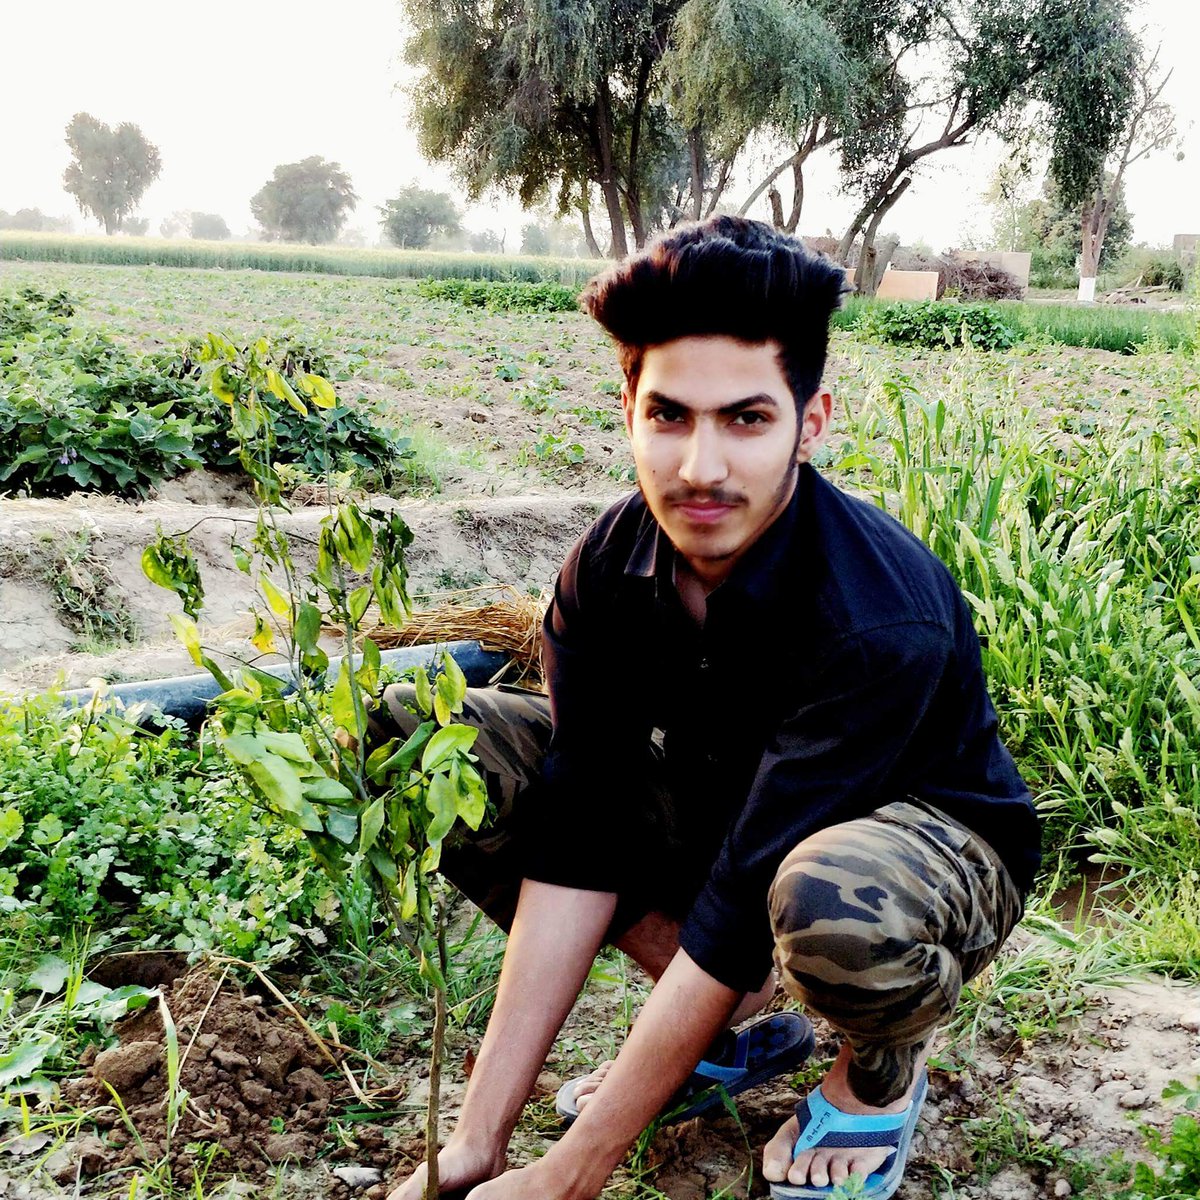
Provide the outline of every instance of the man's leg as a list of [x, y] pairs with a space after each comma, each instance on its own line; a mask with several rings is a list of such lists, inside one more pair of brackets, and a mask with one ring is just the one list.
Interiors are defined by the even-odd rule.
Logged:
[[[990, 848], [966, 829], [925, 806], [905, 802], [886, 806], [871, 817], [828, 828], [802, 843], [781, 863], [769, 899], [778, 966], [786, 990], [843, 1034], [843, 1046], [821, 1089], [827, 1100], [844, 1112], [868, 1115], [901, 1112], [908, 1106], [934, 1030], [951, 1016], [963, 984], [990, 962], [1022, 913], [1021, 897]], [[878, 1169], [891, 1151], [883, 1148], [806, 1151], [792, 1161], [798, 1123], [793, 1117], [764, 1151], [764, 1176], [770, 1181], [826, 1185]]]

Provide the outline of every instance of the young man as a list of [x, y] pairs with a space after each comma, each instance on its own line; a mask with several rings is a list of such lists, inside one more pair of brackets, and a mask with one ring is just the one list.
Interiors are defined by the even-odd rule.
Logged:
[[[1029, 797], [999, 739], [967, 607], [944, 567], [889, 516], [825, 483], [810, 464], [829, 432], [832, 398], [821, 384], [830, 317], [844, 287], [841, 270], [758, 222], [722, 217], [675, 232], [590, 283], [583, 306], [614, 337], [625, 378], [622, 403], [641, 490], [602, 515], [567, 556], [544, 627], [551, 718], [535, 698], [483, 689], [470, 695], [480, 754], [501, 812], [499, 831], [444, 859], [447, 874], [511, 931], [496, 1002], [456, 1128], [440, 1156], [443, 1187], [468, 1187], [472, 1200], [590, 1200], [641, 1131], [670, 1101], [704, 1055], [735, 1091], [787, 1060], [747, 1038], [711, 1049], [721, 1031], [757, 1011], [775, 990], [773, 963], [788, 993], [825, 1018], [844, 1038], [830, 1073], [764, 1149], [763, 1172], [778, 1197], [819, 1196], [857, 1172], [879, 1198], [897, 1188], [924, 1092], [927, 1040], [952, 1011], [962, 984], [991, 959], [1018, 919], [1038, 858], [1038, 829]], [[542, 1160], [506, 1174], [505, 1149], [525, 1100], [598, 950], [606, 941], [625, 949], [656, 982], [616, 1062], [564, 1087], [559, 1107], [578, 1119]], [[418, 1200], [423, 1169], [394, 1191], [392, 1200]]]

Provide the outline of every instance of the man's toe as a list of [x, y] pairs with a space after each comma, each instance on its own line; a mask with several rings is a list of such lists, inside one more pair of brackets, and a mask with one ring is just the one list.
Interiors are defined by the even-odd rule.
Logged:
[[765, 1146], [763, 1154], [763, 1173], [768, 1182], [781, 1182], [787, 1178], [791, 1166], [798, 1125], [796, 1119], [792, 1117]]

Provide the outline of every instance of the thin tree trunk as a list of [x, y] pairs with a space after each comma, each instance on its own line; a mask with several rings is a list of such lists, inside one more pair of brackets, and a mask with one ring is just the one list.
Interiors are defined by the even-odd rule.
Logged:
[[583, 184], [580, 205], [580, 213], [585, 240], [592, 257], [599, 258], [603, 256], [593, 231], [590, 218], [590, 205], [588, 193], [588, 183]]
[[444, 1051], [447, 1006], [446, 999], [448, 958], [446, 948], [443, 910], [439, 904], [437, 911], [437, 944], [442, 984], [434, 987], [435, 1015], [431, 1044], [429, 1091], [426, 1119], [426, 1149], [427, 1181], [423, 1200], [438, 1200], [440, 1184], [438, 1166], [438, 1153], [440, 1146], [439, 1123], [441, 1070]]
[[803, 158], [793, 161], [793, 203], [791, 212], [784, 227], [786, 233], [795, 234], [798, 226], [804, 199]]
[[781, 195], [776, 187], [772, 186], [768, 192], [768, 198], [770, 203], [772, 224], [777, 230], [782, 230], [784, 224], [784, 220]]
[[688, 143], [691, 186], [691, 218], [698, 221], [702, 215], [704, 176], [703, 145], [699, 129], [694, 127], [688, 131]]
[[722, 160], [717, 180], [710, 193], [704, 214], [707, 217], [712, 215], [728, 184], [732, 171], [734, 159], [730, 157]]
[[639, 153], [641, 129], [648, 94], [653, 61], [649, 55], [644, 53], [640, 61], [634, 101], [631, 117], [629, 158], [625, 192], [626, 205], [636, 248], [641, 249], [645, 244], [647, 233], [641, 201], [641, 186]]
[[881, 221], [911, 184], [911, 175], [899, 182], [878, 206], [864, 232], [863, 243], [856, 273], [856, 283], [860, 294], [867, 296], [875, 296], [882, 272], [877, 270], [875, 241]]
[[613, 151], [613, 134], [610, 105], [607, 83], [603, 81], [595, 106], [596, 132], [600, 156], [601, 169], [599, 183], [605, 201], [611, 228], [613, 256], [619, 259], [627, 256], [628, 252], [624, 217], [615, 171]]

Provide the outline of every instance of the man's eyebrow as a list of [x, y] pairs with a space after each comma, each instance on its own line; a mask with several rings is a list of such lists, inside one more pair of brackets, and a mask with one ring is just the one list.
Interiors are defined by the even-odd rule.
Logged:
[[[757, 394], [734, 401], [720, 407], [717, 412], [722, 415], [736, 415], [742, 411], [754, 407], [769, 407], [776, 410], [780, 408], [779, 402], [769, 394], [757, 392]], [[681, 410], [688, 410], [690, 406], [681, 400], [675, 399], [655, 390], [650, 390], [645, 393], [646, 404], [657, 404]]]

